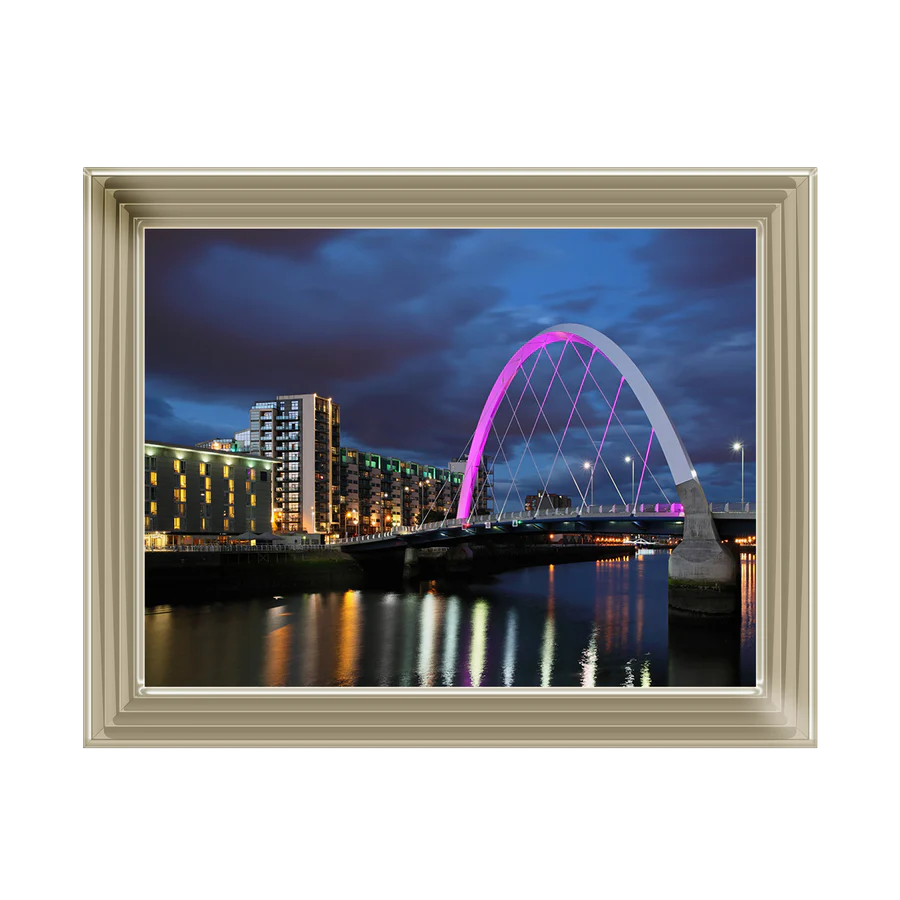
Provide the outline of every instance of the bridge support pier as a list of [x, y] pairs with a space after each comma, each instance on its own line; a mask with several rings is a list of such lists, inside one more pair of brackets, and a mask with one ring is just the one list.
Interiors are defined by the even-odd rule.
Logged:
[[420, 568], [419, 559], [419, 553], [417, 549], [408, 545], [404, 550], [403, 571], [403, 575], [404, 581], [412, 580], [418, 576]]
[[685, 511], [683, 540], [672, 552], [669, 563], [669, 606], [679, 611], [707, 615], [731, 614], [737, 612], [739, 605], [737, 585], [737, 563], [732, 553], [722, 546], [704, 492], [698, 481], [693, 479], [676, 486]]

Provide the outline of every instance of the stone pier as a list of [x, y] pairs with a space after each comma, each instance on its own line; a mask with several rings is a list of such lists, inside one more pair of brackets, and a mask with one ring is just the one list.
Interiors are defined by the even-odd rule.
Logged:
[[693, 479], [676, 486], [685, 513], [683, 541], [672, 552], [669, 563], [669, 606], [687, 613], [710, 615], [732, 614], [738, 610], [737, 561], [732, 553], [722, 545], [703, 490], [698, 481]]

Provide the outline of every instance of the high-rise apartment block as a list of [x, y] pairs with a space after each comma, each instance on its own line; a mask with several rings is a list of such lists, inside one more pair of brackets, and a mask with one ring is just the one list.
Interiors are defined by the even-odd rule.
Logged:
[[340, 409], [338, 404], [314, 394], [276, 396], [275, 400], [258, 402], [250, 409], [249, 452], [281, 462], [276, 473], [274, 511], [276, 528], [282, 532], [330, 532], [339, 528], [340, 504]]

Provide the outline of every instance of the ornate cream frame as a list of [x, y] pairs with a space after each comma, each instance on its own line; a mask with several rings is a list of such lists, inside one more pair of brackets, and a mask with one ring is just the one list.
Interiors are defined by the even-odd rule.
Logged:
[[[815, 169], [700, 170], [141, 170], [85, 169], [85, 746], [815, 746]], [[162, 689], [143, 686], [142, 446], [143, 442], [143, 232], [146, 227], [751, 227], [757, 229], [758, 339], [758, 685], [742, 689], [354, 689]]]

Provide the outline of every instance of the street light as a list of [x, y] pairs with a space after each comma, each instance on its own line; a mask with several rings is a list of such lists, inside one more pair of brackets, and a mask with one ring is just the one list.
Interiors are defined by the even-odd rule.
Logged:
[[733, 451], [737, 451], [740, 450], [741, 454], [741, 504], [744, 505], [744, 445], [740, 442], [735, 442], [732, 447]]
[[625, 461], [626, 463], [630, 462], [632, 470], [632, 490], [631, 511], [633, 515], [635, 511], [634, 509], [635, 495], [635, 481], [634, 462], [634, 458], [630, 456], [626, 456]]
[[593, 467], [589, 461], [585, 461], [583, 464], [583, 468], [590, 471], [590, 476], [589, 480], [591, 496], [591, 508], [594, 504], [593, 503], [594, 495], [593, 490], [594, 486], [593, 479]]

